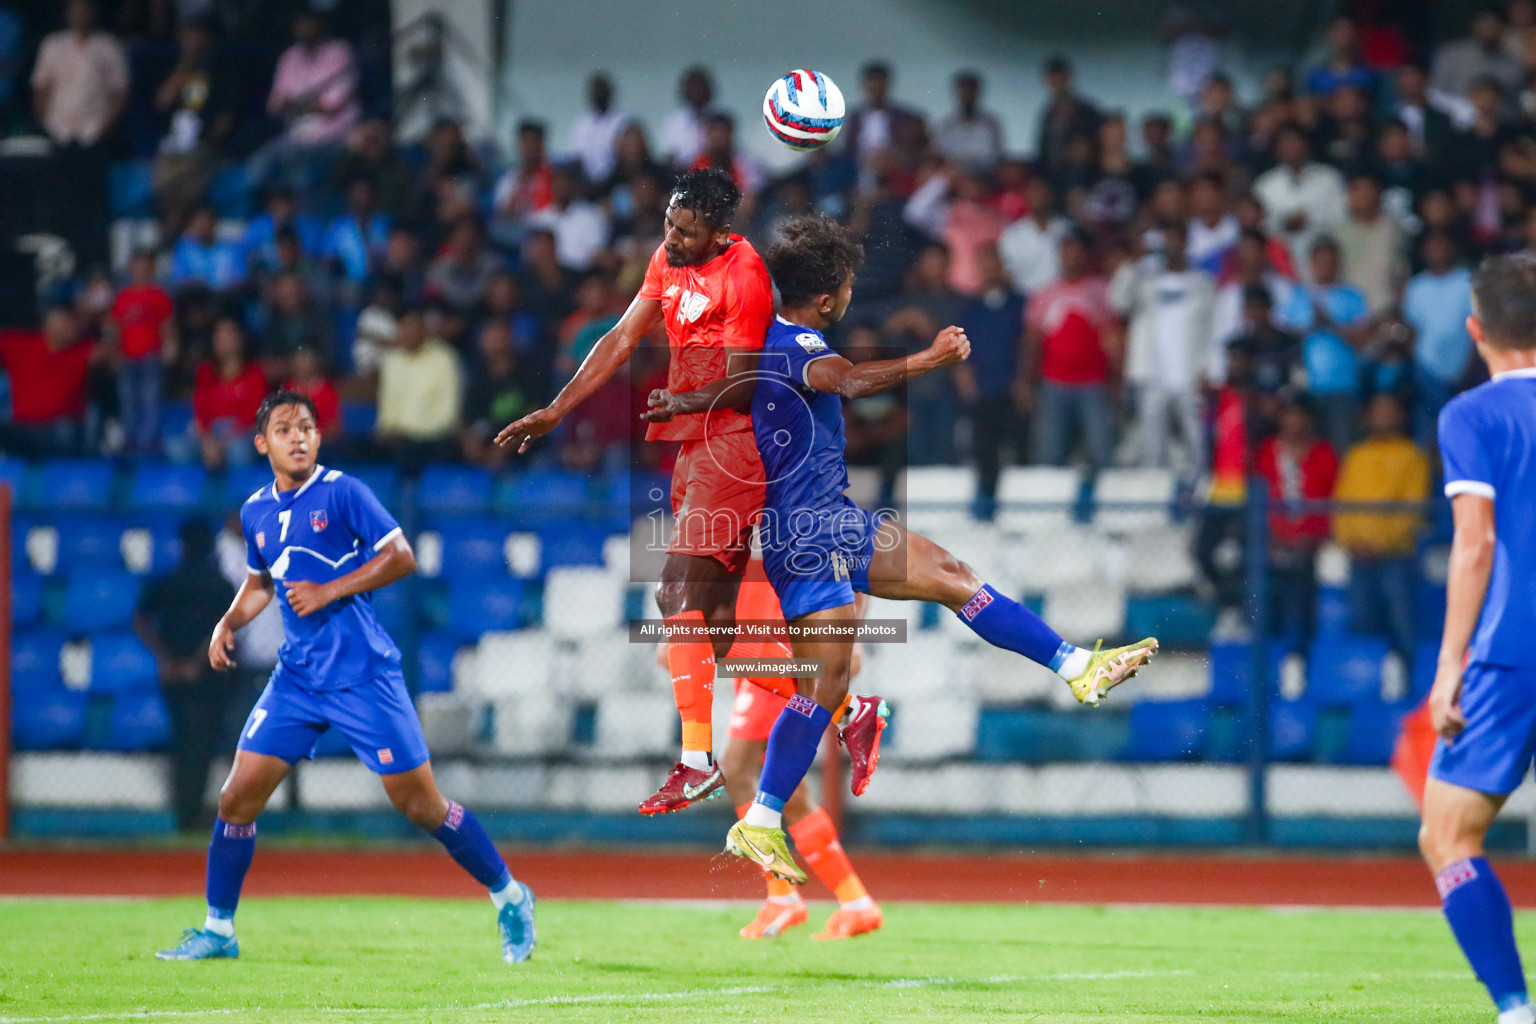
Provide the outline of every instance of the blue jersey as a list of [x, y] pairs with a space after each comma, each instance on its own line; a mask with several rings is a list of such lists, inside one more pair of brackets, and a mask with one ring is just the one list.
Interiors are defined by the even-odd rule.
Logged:
[[1439, 434], [1447, 496], [1473, 493], [1493, 499], [1497, 540], [1491, 578], [1469, 654], [1469, 663], [1514, 667], [1536, 667], [1529, 638], [1536, 636], [1536, 533], [1529, 524], [1536, 513], [1536, 370], [1517, 370], [1502, 375], [1453, 399], [1440, 413]]
[[275, 581], [286, 637], [273, 678], [316, 692], [364, 685], [391, 668], [398, 670], [401, 654], [375, 616], [369, 594], [358, 594], [335, 602], [301, 619], [287, 603], [285, 582], [308, 581], [324, 584], [356, 570], [402, 530], [367, 485], [341, 472], [317, 465], [308, 480], [294, 491], [277, 492], [275, 482], [252, 495], [242, 507], [241, 520], [247, 547], [249, 572], [269, 576]]
[[820, 332], [789, 323], [777, 315], [770, 325], [761, 355], [752, 411], [753, 428], [767, 479], [765, 508], [780, 518], [798, 509], [822, 509], [841, 504], [849, 484], [845, 456], [843, 403], [839, 395], [815, 391], [807, 382], [807, 370], [813, 361], [835, 355]]

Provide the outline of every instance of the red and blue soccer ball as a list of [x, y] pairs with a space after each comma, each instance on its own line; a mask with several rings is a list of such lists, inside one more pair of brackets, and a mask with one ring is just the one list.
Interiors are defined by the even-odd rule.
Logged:
[[768, 130], [777, 140], [794, 149], [804, 151], [815, 150], [832, 141], [840, 132], [846, 113], [844, 97], [830, 77], [818, 71], [801, 69], [789, 72], [773, 83], [765, 97], [763, 111]]

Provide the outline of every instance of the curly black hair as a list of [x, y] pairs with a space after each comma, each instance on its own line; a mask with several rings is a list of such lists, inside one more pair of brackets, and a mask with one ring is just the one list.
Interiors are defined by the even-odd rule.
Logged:
[[810, 300], [820, 295], [836, 293], [848, 276], [859, 269], [864, 259], [864, 248], [849, 237], [842, 226], [826, 215], [809, 215], [791, 219], [779, 228], [780, 240], [768, 248], [765, 261], [783, 304], [790, 305]]
[[717, 229], [729, 227], [742, 197], [740, 191], [727, 171], [716, 168], [704, 168], [687, 171], [677, 178], [671, 191], [672, 201], [680, 208], [690, 210], [708, 226]]

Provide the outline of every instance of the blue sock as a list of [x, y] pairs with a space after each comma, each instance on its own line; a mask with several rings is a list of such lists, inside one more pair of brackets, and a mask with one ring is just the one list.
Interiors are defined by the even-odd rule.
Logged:
[[1443, 912], [1459, 944], [1478, 978], [1485, 986], [1501, 1013], [1529, 1001], [1520, 958], [1514, 938], [1511, 906], [1505, 890], [1485, 858], [1475, 856], [1452, 863], [1437, 874], [1436, 885], [1442, 899]]
[[831, 721], [832, 713], [806, 695], [796, 694], [786, 705], [778, 717], [770, 733], [758, 792], [753, 802], [778, 815], [804, 778], [814, 760], [822, 737]]
[[476, 816], [456, 802], [450, 802], [448, 813], [443, 823], [432, 835], [443, 844], [450, 856], [474, 878], [493, 892], [502, 891], [511, 881], [511, 874], [504, 860]]
[[209, 916], [218, 919], [232, 919], [237, 907], [244, 878], [252, 862], [256, 840], [256, 826], [254, 822], [242, 825], [229, 823], [220, 818], [216, 821], [208, 850], [206, 892]]
[[957, 613], [961, 620], [982, 638], [992, 645], [1018, 653], [1055, 671], [1076, 648], [1067, 642], [1039, 617], [1022, 604], [998, 592], [991, 585], [984, 585]]

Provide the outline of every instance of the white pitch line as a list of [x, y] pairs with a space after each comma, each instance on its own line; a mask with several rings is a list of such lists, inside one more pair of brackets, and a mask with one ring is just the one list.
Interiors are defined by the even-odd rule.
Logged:
[[[577, 1005], [662, 1002], [706, 997], [772, 993], [790, 991], [786, 986], [741, 986], [724, 988], [701, 988], [666, 992], [598, 993], [565, 996], [561, 995], [470, 1004], [450, 1004], [427, 1007], [401, 1007], [398, 1011], [384, 1007], [335, 1007], [293, 1008], [298, 1013], [336, 1015], [340, 1016], [397, 1012], [417, 1014]], [[1183, 976], [1195, 973], [1190, 970], [1130, 970], [1110, 972], [1063, 972], [993, 976], [981, 978], [925, 977], [859, 982], [854, 987], [869, 988], [911, 989], [974, 984], [1007, 984], [1030, 981], [1097, 980]], [[196, 1010], [134, 1011], [36, 1017], [0, 1017], [0, 1024], [82, 1024], [95, 1021], [176, 1019], [261, 1012], [261, 1007]]]

